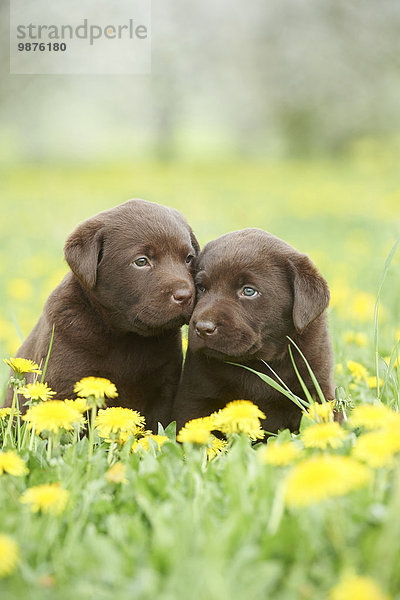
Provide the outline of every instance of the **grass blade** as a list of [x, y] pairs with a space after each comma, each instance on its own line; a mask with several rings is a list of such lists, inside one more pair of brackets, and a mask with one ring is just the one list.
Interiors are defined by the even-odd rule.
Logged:
[[288, 398], [303, 410], [309, 406], [309, 403], [296, 395], [292, 392], [287, 390], [278, 383], [273, 380], [272, 378], [265, 374], [257, 371], [249, 367], [231, 362], [227, 363], [246, 369], [260, 377], [263, 381]]
[[295, 363], [292, 351], [290, 345], [289, 346], [289, 352], [292, 363], [297, 377], [300, 383], [304, 393], [309, 403], [312, 404], [314, 401], [302, 378], [298, 369]]
[[54, 336], [54, 328], [55, 330], [54, 324], [53, 324], [51, 337], [48, 352], [46, 358], [45, 364], [43, 370], [41, 379], [41, 383], [45, 382], [44, 381], [45, 376], [52, 347]]
[[278, 380], [281, 385], [289, 392], [291, 392], [290, 388], [286, 385], [286, 384], [272, 368], [267, 362], [261, 359], [261, 361], [273, 374]]
[[399, 371], [399, 367], [397, 369], [397, 377], [395, 372], [394, 372], [396, 360], [398, 361], [397, 364], [399, 365], [399, 359], [400, 339], [395, 345], [391, 353], [388, 366], [385, 361], [383, 361], [385, 365], [386, 369], [385, 377], [381, 392], [382, 395], [389, 383], [390, 379], [393, 381], [396, 389], [397, 401], [397, 410], [399, 410], [399, 406], [400, 394], [398, 376]]
[[21, 343], [23, 343], [24, 339], [21, 329], [20, 329], [18, 321], [14, 312], [12, 312], [11, 315], [11, 319], [16, 331]]
[[310, 375], [316, 390], [320, 399], [322, 403], [325, 403], [326, 401], [325, 397], [319, 384], [312, 369], [303, 353], [294, 341], [288, 336], [287, 336], [289, 340], [295, 347], [296, 348], [303, 359], [305, 363]]
[[380, 297], [384, 282], [391, 263], [396, 252], [398, 246], [400, 242], [400, 237], [398, 237], [389, 254], [385, 261], [384, 267], [379, 281], [376, 300], [374, 310], [374, 338], [375, 356], [375, 360], [377, 383], [377, 396], [379, 400], [380, 398], [379, 366], [379, 344], [378, 340], [379, 334], [379, 307]]

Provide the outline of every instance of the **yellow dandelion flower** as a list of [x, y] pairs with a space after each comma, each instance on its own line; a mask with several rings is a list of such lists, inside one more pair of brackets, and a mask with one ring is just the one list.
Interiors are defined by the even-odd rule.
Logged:
[[131, 435], [130, 433], [126, 432], [120, 432], [116, 438], [114, 439], [116, 440], [106, 439], [107, 442], [115, 441], [120, 444], [123, 445], [126, 443]]
[[33, 290], [32, 284], [28, 280], [20, 278], [16, 278], [9, 281], [7, 287], [7, 292], [9, 296], [13, 299], [22, 301], [27, 300], [32, 296]]
[[9, 450], [11, 451], [0, 451], [0, 476], [4, 473], [8, 473], [14, 476], [22, 476], [29, 472], [24, 461], [15, 451]]
[[315, 448], [326, 449], [327, 447], [336, 448], [340, 447], [343, 443], [346, 437], [346, 433], [337, 422], [331, 422], [327, 423], [319, 423], [311, 425], [302, 431], [301, 438], [303, 443], [306, 448]]
[[307, 411], [304, 411], [302, 414], [311, 420], [318, 423], [321, 422], [329, 422], [333, 420], [334, 416], [334, 411], [335, 401], [326, 401], [328, 402], [321, 403], [315, 402], [308, 407]]
[[384, 430], [369, 432], [360, 436], [357, 440], [352, 453], [353, 457], [364, 462], [369, 466], [376, 468], [386, 466], [390, 466], [394, 464], [393, 456], [400, 451], [400, 438], [399, 431], [393, 430], [389, 428]]
[[[129, 432], [119, 432], [118, 436], [112, 440], [110, 439], [106, 439], [107, 443], [108, 442], [114, 441], [122, 445], [124, 445], [133, 434]], [[145, 436], [152, 435], [153, 435], [151, 430], [146, 430], [145, 431], [144, 426], [139, 426], [141, 427], [138, 427], [134, 435], [135, 436], [140, 438]], [[135, 441], [132, 446], [132, 450], [135, 445], [136, 441]]]
[[243, 433], [246, 433], [252, 441], [262, 440], [265, 436], [265, 431], [262, 429], [261, 424], [259, 426], [252, 429], [248, 429], [247, 431], [243, 431]]
[[390, 596], [384, 593], [377, 583], [372, 578], [356, 575], [345, 575], [339, 582], [329, 593], [329, 600], [390, 600]]
[[15, 569], [19, 560], [19, 549], [17, 544], [12, 538], [7, 535], [0, 533], [0, 578], [10, 575]]
[[117, 462], [106, 472], [105, 476], [106, 480], [110, 483], [119, 483], [128, 484], [128, 481], [125, 476], [126, 472], [126, 468], [124, 464], [120, 462]]
[[[1, 420], [5, 420], [7, 417], [11, 415], [11, 409], [10, 407], [0, 408], [0, 418]], [[18, 417], [19, 415], [21, 418], [22, 414], [20, 411], [15, 410], [14, 413], [14, 418]]]
[[69, 492], [61, 487], [59, 483], [54, 483], [52, 484], [44, 484], [32, 487], [27, 489], [20, 498], [20, 501], [25, 504], [29, 504], [32, 511], [35, 512], [41, 511], [45, 513], [57, 514], [61, 514], [65, 507], [69, 497]]
[[28, 384], [24, 387], [20, 389], [20, 392], [24, 397], [33, 401], [42, 401], [44, 402], [49, 400], [57, 393], [53, 391], [48, 387], [47, 383], [35, 382], [36, 383]]
[[372, 404], [369, 403], [361, 404], [354, 408], [350, 414], [349, 423], [352, 427], [362, 427], [373, 430], [389, 425], [391, 423], [400, 423], [400, 414], [395, 412], [381, 402]]
[[237, 400], [229, 403], [215, 415], [215, 428], [224, 433], [246, 433], [252, 440], [261, 439], [265, 436], [261, 428], [260, 419], [266, 419], [265, 414], [256, 405], [249, 401], [243, 400]]
[[[208, 427], [210, 431], [212, 431], [216, 429], [215, 425], [216, 421], [215, 421], [217, 413], [212, 413], [212, 414], [205, 417], [203, 417], [202, 416], [201, 421], [204, 426]], [[200, 419], [196, 419], [199, 420], [200, 420]]]
[[286, 481], [286, 503], [291, 506], [305, 506], [317, 503], [332, 497], [342, 496], [367, 484], [370, 479], [370, 471], [363, 465], [349, 457], [343, 456], [318, 456], [306, 460], [296, 465], [289, 474]]
[[179, 432], [177, 436], [177, 441], [182, 443], [186, 442], [198, 444], [208, 444], [211, 440], [211, 432], [214, 427], [213, 420], [209, 417], [193, 419], [186, 423], [184, 427]]
[[[370, 321], [374, 313], [375, 303], [376, 299], [374, 295], [366, 292], [358, 292], [353, 294], [350, 306], [350, 310], [353, 317], [362, 322]], [[383, 311], [384, 307], [382, 305], [381, 310]]]
[[127, 408], [117, 407], [112, 407], [105, 409], [101, 409], [97, 415], [95, 421], [95, 427], [97, 430], [99, 436], [103, 438], [111, 438], [113, 434], [118, 434], [122, 433], [135, 435], [139, 429], [143, 427], [145, 423], [145, 418], [138, 412]]
[[[391, 358], [391, 356], [385, 356], [383, 359], [387, 364], [389, 366]], [[395, 369], [398, 368], [398, 363], [399, 363], [398, 359], [396, 359], [393, 365], [394, 370]]]
[[343, 313], [343, 309], [348, 306], [348, 299], [351, 294], [351, 290], [346, 282], [338, 280], [332, 284], [331, 289], [331, 304], [334, 308], [339, 309], [339, 313]]
[[345, 332], [342, 336], [343, 342], [347, 344], [351, 344], [354, 342], [355, 336], [355, 332], [353, 331], [347, 331], [349, 332]]
[[118, 396], [116, 386], [112, 382], [107, 379], [99, 377], [85, 377], [76, 383], [74, 387], [74, 391], [78, 396], [86, 398], [92, 396], [97, 399], [104, 398], [114, 398]]
[[[369, 376], [366, 378], [366, 382], [369, 388], [374, 389], [378, 388], [377, 387], [377, 380], [376, 376]], [[379, 378], [379, 385], [381, 389], [384, 383], [382, 378]]]
[[22, 375], [28, 373], [32, 373], [41, 374], [42, 372], [36, 363], [29, 359], [19, 358], [2, 359], [16, 374]]
[[132, 451], [137, 452], [143, 450], [148, 452], [150, 449], [149, 440], [153, 440], [156, 444], [159, 451], [163, 444], [168, 441], [168, 437], [163, 435], [148, 434], [135, 441], [132, 447]]
[[75, 425], [79, 426], [83, 425], [84, 421], [81, 413], [77, 410], [69, 406], [63, 401], [52, 400], [38, 404], [29, 408], [27, 412], [22, 418], [27, 422], [30, 429], [34, 426], [36, 433], [40, 434], [41, 432], [46, 431], [57, 433], [59, 429], [72, 430]]
[[355, 361], [349, 360], [347, 363], [348, 370], [349, 370], [354, 380], [359, 382], [360, 381], [366, 381], [366, 380], [368, 376], [368, 372], [367, 370], [362, 364]]
[[266, 446], [260, 449], [259, 454], [260, 460], [265, 463], [276, 466], [285, 466], [294, 462], [301, 454], [301, 447], [292, 441], [281, 442], [271, 439]]
[[364, 347], [368, 345], [368, 338], [366, 334], [361, 332], [358, 333], [354, 331], [349, 331], [345, 333], [342, 336], [344, 343], [349, 344], [354, 344], [360, 347]]
[[212, 460], [214, 458], [218, 455], [227, 450], [228, 444], [226, 440], [222, 440], [213, 435], [211, 437], [211, 441], [209, 446], [207, 449], [207, 454], [208, 460]]
[[360, 332], [356, 334], [355, 340], [356, 344], [362, 348], [366, 346], [368, 346], [368, 338], [367, 334]]
[[0, 419], [5, 420], [6, 418], [6, 417], [10, 416], [11, 412], [11, 408], [10, 407], [6, 407], [4, 408], [0, 408]]
[[64, 401], [66, 405], [78, 411], [83, 414], [83, 413], [87, 411], [87, 403], [86, 398], [80, 397], [79, 397], [75, 399], [65, 399]]
[[368, 344], [368, 337], [365, 333], [361, 332], [360, 332], [356, 334], [355, 338], [355, 342], [357, 346], [362, 347], [366, 347]]
[[16, 352], [20, 345], [20, 340], [16, 332], [14, 327], [8, 322], [0, 318], [0, 340], [3, 342], [5, 347], [12, 350], [12, 352]]

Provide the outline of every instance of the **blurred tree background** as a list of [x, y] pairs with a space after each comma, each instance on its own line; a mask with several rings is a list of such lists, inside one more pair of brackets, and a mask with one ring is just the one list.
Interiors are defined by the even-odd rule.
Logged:
[[152, 73], [148, 76], [17, 76], [8, 74], [8, 2], [3, 1], [0, 6], [3, 72], [0, 96], [0, 146], [2, 163], [17, 159], [38, 161], [59, 159], [71, 161], [153, 157], [165, 159], [252, 156], [274, 157], [291, 156], [337, 155], [349, 151], [361, 139], [389, 140], [397, 149], [400, 126], [400, 4], [395, 0], [374, 1], [316, 0], [275, 0], [243, 4], [237, 0], [225, 0], [188, 3], [181, 0], [154, 0], [152, 7]]

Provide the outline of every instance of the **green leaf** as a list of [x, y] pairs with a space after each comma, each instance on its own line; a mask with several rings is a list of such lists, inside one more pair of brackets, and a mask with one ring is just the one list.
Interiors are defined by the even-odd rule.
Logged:
[[46, 359], [42, 374], [41, 381], [43, 384], [45, 376], [52, 347], [53, 343], [55, 326], [53, 324], [51, 337], [48, 352], [46, 358]]
[[292, 363], [296, 374], [299, 381], [308, 401], [311, 405], [314, 401], [313, 398], [308, 390], [306, 385], [305, 384], [295, 363], [294, 359], [290, 345], [289, 346], [289, 352]]
[[320, 399], [322, 403], [325, 403], [326, 401], [325, 397], [313, 371], [306, 358], [300, 349], [292, 339], [288, 336], [287, 337], [289, 340], [295, 347], [296, 348], [303, 359], [305, 363], [310, 375], [316, 390]]
[[379, 336], [379, 306], [380, 298], [384, 282], [388, 271], [398, 246], [400, 242], [400, 237], [398, 237], [389, 254], [385, 261], [384, 267], [379, 281], [375, 305], [374, 310], [374, 335], [375, 357], [376, 372], [377, 382], [377, 394], [378, 400], [380, 397], [379, 368], [379, 344], [378, 340]]
[[275, 382], [272, 378], [265, 374], [257, 371], [249, 367], [231, 362], [227, 363], [246, 369], [260, 377], [263, 381], [288, 398], [303, 410], [306, 407], [308, 407], [308, 403], [299, 397], [289, 390], [289, 391], [282, 387], [279, 383]]

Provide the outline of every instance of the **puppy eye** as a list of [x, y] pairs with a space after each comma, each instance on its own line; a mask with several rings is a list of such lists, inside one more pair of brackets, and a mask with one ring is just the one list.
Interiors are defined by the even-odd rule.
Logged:
[[244, 287], [242, 291], [242, 295], [248, 297], [253, 297], [257, 295], [258, 293], [258, 291], [251, 287], [247, 286], [245, 287]]
[[139, 267], [143, 267], [149, 264], [149, 262], [147, 258], [145, 257], [138, 257], [134, 262], [135, 265]]
[[186, 257], [185, 261], [187, 264], [191, 263], [194, 257], [194, 256], [190, 254]]
[[206, 291], [206, 288], [201, 284], [196, 284], [196, 287], [198, 291], [202, 293]]

